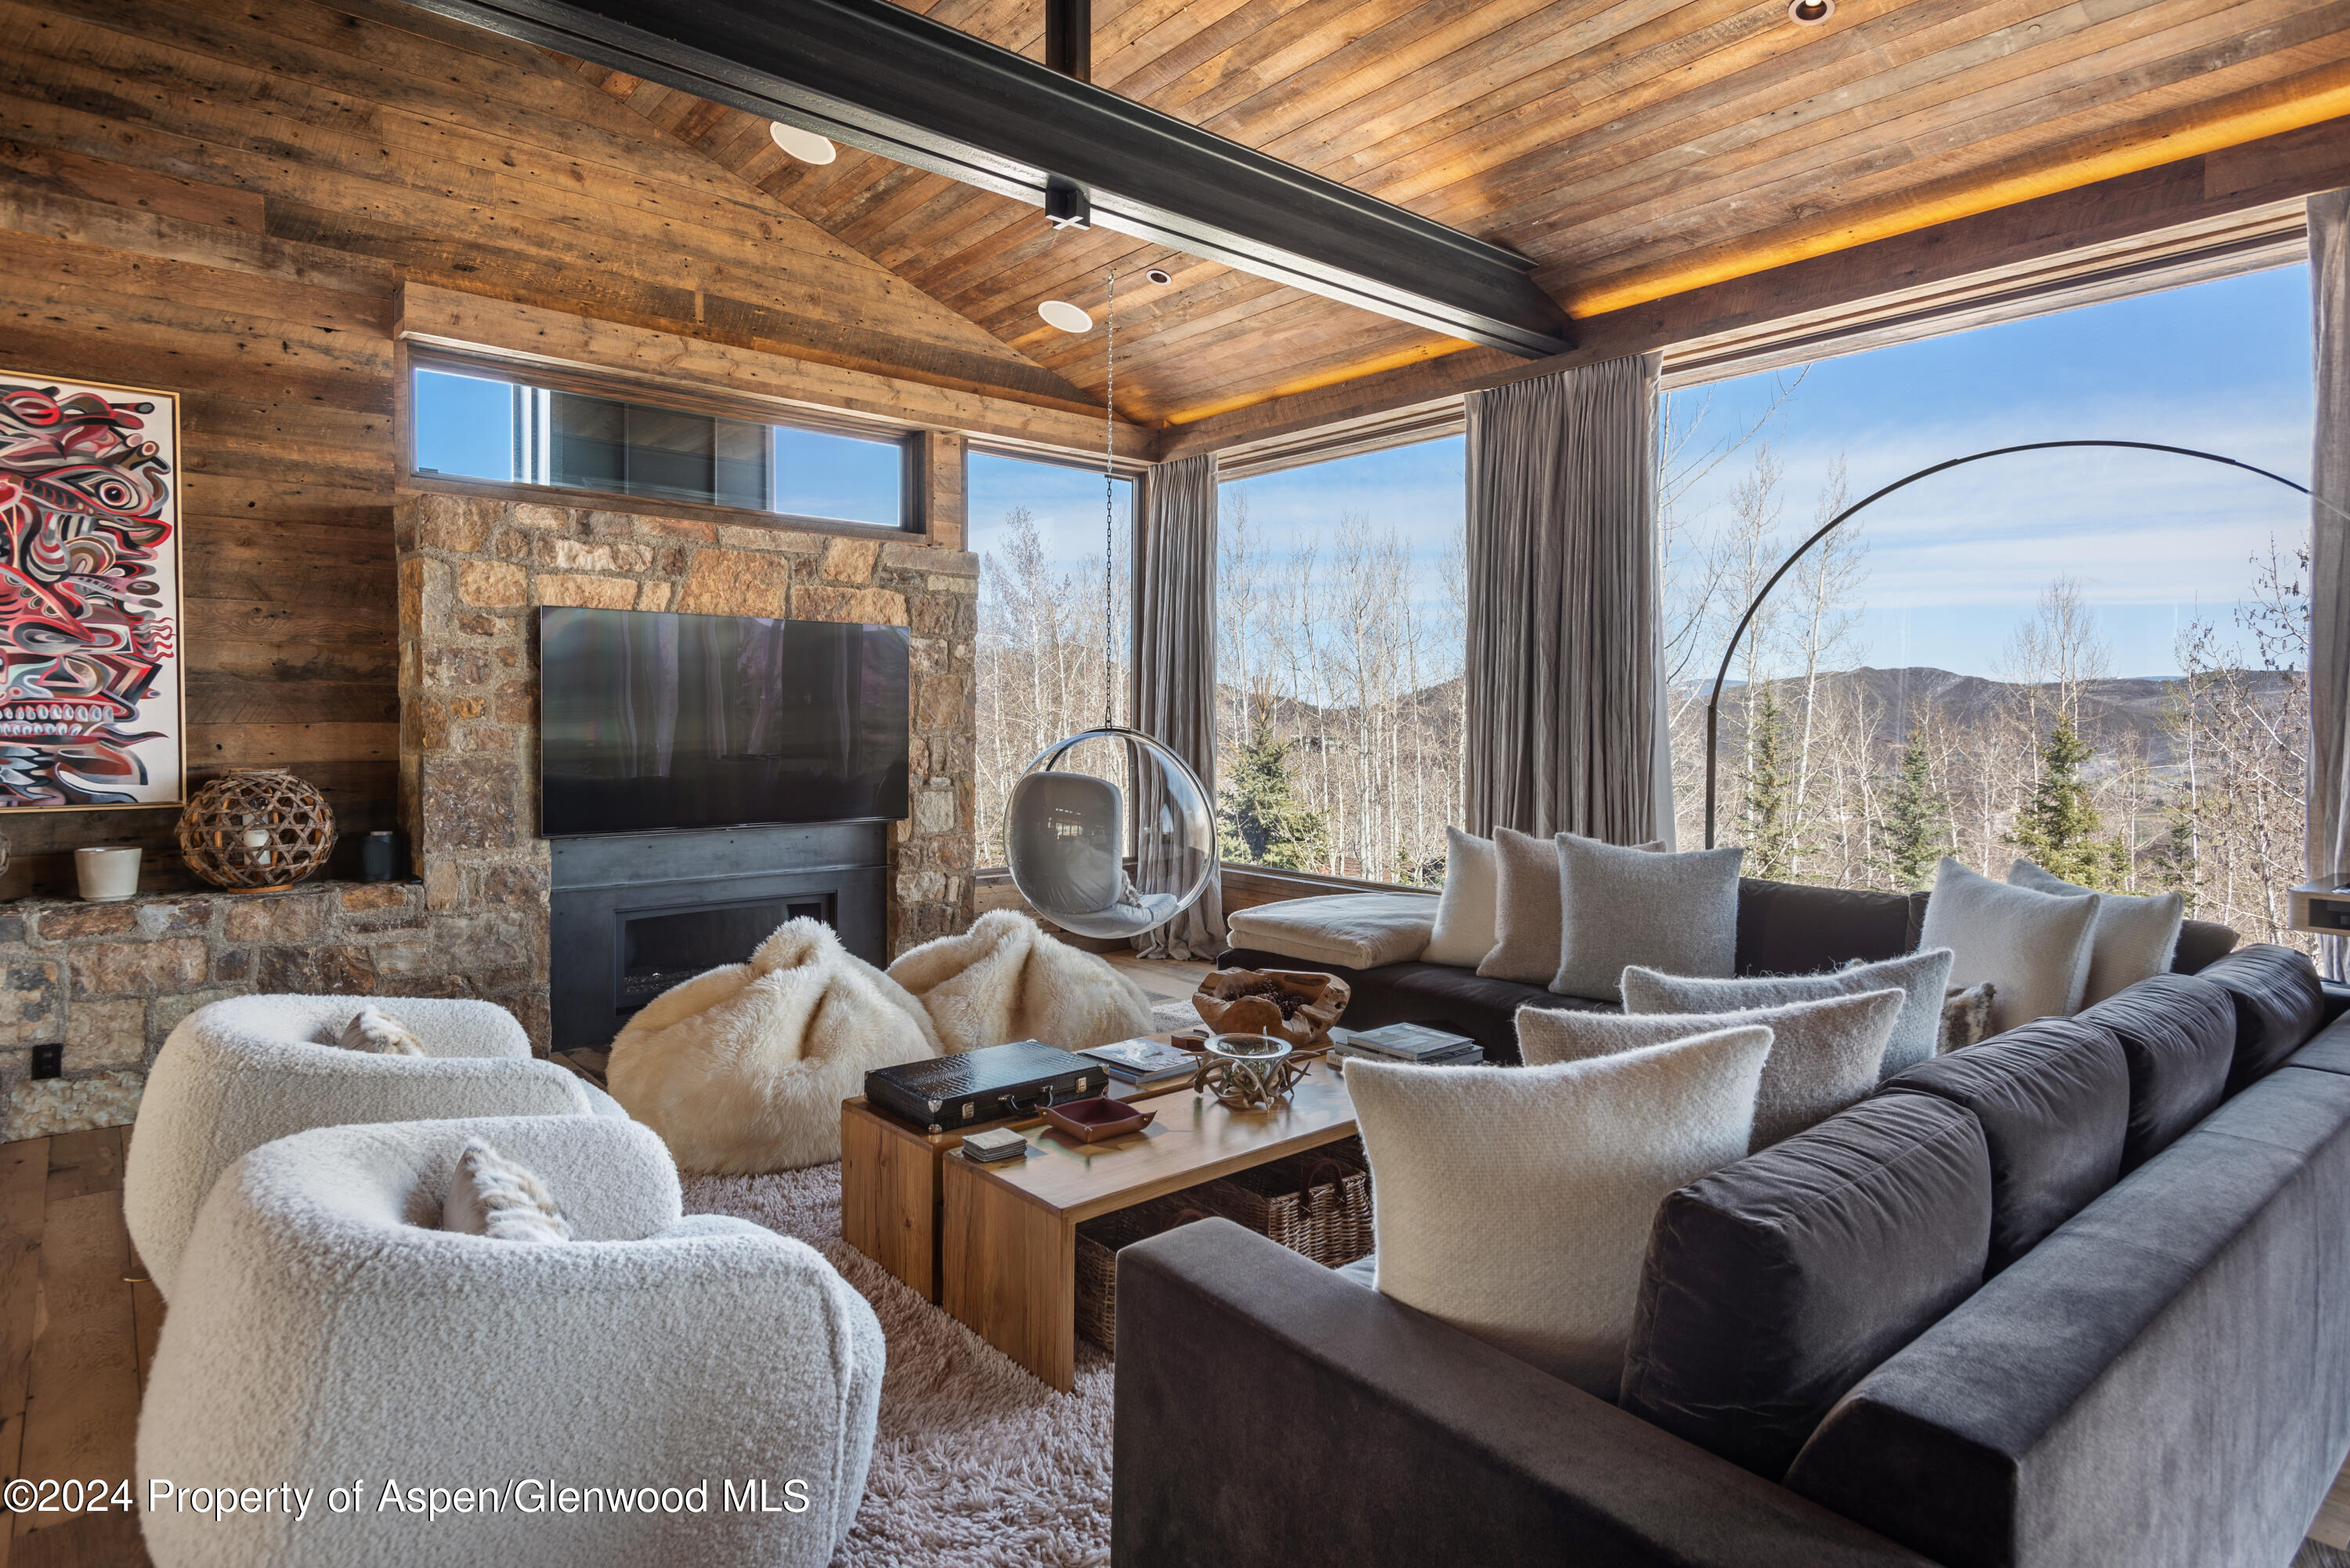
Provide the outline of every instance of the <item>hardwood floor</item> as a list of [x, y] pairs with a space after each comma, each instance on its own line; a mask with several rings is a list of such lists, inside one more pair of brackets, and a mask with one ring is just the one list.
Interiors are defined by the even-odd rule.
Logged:
[[1214, 967], [1208, 963], [1140, 959], [1130, 954], [1105, 955], [1111, 964], [1139, 983], [1154, 1003], [1187, 999], [1196, 992], [1200, 980]]
[[[122, 1218], [120, 1187], [130, 1129], [107, 1129], [0, 1145], [0, 1464], [9, 1478], [130, 1480], [133, 1473], [133, 1444], [138, 1405], [161, 1324], [164, 1304], [131, 1251]], [[150, 1568], [132, 1513], [17, 1514], [0, 1533], [0, 1568]], [[2350, 1568], [2350, 1468], [2345, 1468], [2289, 1568]], [[1186, 998], [1211, 966], [1113, 955], [1109, 961], [1159, 1002]]]
[[[10, 1478], [130, 1480], [138, 1406], [161, 1323], [162, 1301], [135, 1260], [121, 1217], [121, 1179], [130, 1131], [120, 1127], [0, 1145], [0, 1457]], [[142, 1568], [147, 1563], [133, 1512], [46, 1513], [16, 1513], [0, 1537], [0, 1568]]]

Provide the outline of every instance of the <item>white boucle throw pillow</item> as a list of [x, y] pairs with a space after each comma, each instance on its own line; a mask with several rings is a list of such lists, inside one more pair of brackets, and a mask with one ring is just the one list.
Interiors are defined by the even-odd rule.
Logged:
[[1734, 1028], [1764, 1027], [1773, 1033], [1773, 1044], [1760, 1080], [1750, 1150], [1759, 1150], [1817, 1124], [1871, 1094], [1877, 1087], [1883, 1055], [1906, 999], [1901, 989], [1889, 989], [1727, 1013], [1619, 1014], [1523, 1007], [1515, 1016], [1521, 1057], [1527, 1066], [1590, 1059]]
[[1746, 1154], [1771, 1032], [1750, 1026], [1590, 1060], [1508, 1070], [1349, 1063], [1347, 1080], [1373, 1178], [1377, 1288], [1603, 1398], [1614, 1398], [1634, 1318], [1644, 1257], [1658, 1205], [1670, 1192]]
[[1494, 842], [1448, 826], [1446, 877], [1430, 937], [1419, 958], [1424, 962], [1474, 968], [1482, 963], [1496, 943], [1497, 864]]
[[330, 1043], [343, 1048], [370, 1054], [415, 1056], [426, 1055], [420, 1040], [403, 1023], [370, 1004], [362, 1007], [343, 1027]]
[[2083, 1006], [2101, 896], [2094, 893], [2057, 894], [1993, 881], [1946, 857], [1941, 862], [1923, 921], [1921, 947], [1949, 947], [1955, 955], [1948, 983], [1967, 988], [1986, 981], [1993, 982], [1991, 1024], [1995, 1034], [2044, 1016], [2070, 1016]]
[[1872, 963], [1856, 963], [1845, 969], [1802, 976], [1760, 976], [1717, 979], [1675, 976], [1639, 967], [1627, 967], [1622, 977], [1623, 1001], [1627, 1013], [1721, 1013], [1860, 994], [1893, 986], [1904, 992], [1905, 1001], [1880, 1065], [1880, 1077], [1934, 1056], [1939, 1043], [1943, 1003], [1953, 955], [1947, 949], [1929, 949]]
[[1613, 846], [1565, 833], [1555, 838], [1562, 914], [1560, 951], [1547, 988], [1560, 994], [1609, 1002], [1621, 1000], [1621, 975], [1628, 964], [1698, 977], [1730, 977], [1734, 971], [1742, 847], [1673, 854]]
[[[2183, 895], [2175, 892], [2145, 896], [2101, 894], [2082, 1006], [2093, 1005], [2139, 981], [2169, 970], [2184, 919]], [[2067, 881], [2026, 858], [2015, 859], [2007, 872], [2008, 884], [2053, 894], [2084, 895], [2096, 891]]]
[[570, 1241], [571, 1228], [541, 1179], [532, 1171], [498, 1154], [484, 1139], [469, 1138], [452, 1172], [442, 1213], [442, 1230], [504, 1241], [551, 1242]]

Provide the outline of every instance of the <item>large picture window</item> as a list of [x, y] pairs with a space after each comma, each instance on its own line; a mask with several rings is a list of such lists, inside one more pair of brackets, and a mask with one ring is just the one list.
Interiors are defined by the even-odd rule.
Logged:
[[[973, 451], [967, 462], [968, 546], [982, 557], [977, 647], [976, 851], [983, 864], [1001, 866], [1004, 859], [1003, 811], [1012, 784], [1035, 757], [1055, 741], [1102, 722], [1106, 699], [1115, 722], [1128, 722], [1135, 484], [1123, 477], [1113, 482], [1107, 497], [1100, 471]], [[1109, 550], [1110, 581], [1105, 594], [1104, 550]]]
[[904, 441], [822, 431], [501, 379], [447, 367], [419, 365], [413, 377], [414, 471], [422, 475], [595, 492], [653, 501], [753, 510], [817, 521], [901, 527], [906, 521]]
[[1230, 481], [1221, 487], [1219, 593], [1218, 810], [1221, 854], [1226, 861], [1384, 882], [1436, 887], [1444, 879], [1447, 826], [1460, 820], [1462, 719], [1464, 439], [1454, 435]]
[[[2306, 718], [2308, 504], [2282, 486], [2209, 463], [2141, 452], [2064, 451], [2003, 457], [1935, 476], [1872, 506], [1799, 562], [1731, 652], [1718, 752], [1719, 842], [1745, 846], [1748, 876], [1888, 889], [1928, 886], [1945, 854], [1995, 877], [2024, 856], [2085, 884], [2119, 892], [2183, 891], [2192, 915], [2233, 925], [2249, 940], [2287, 940], [2283, 889], [2301, 878]], [[2123, 300], [1668, 394], [1661, 441], [1669, 680], [1680, 844], [1701, 843], [1707, 691], [1739, 614], [1794, 545], [1850, 502], [1931, 462], [2010, 443], [2116, 437], [2207, 450], [2294, 477], [2306, 475], [2311, 440], [2307, 270], [2296, 266]]]

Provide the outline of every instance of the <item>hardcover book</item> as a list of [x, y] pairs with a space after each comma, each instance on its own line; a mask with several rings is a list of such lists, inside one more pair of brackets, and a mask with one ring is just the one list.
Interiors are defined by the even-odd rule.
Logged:
[[1191, 1074], [1197, 1067], [1198, 1057], [1165, 1044], [1146, 1038], [1136, 1038], [1087, 1050], [1078, 1054], [1100, 1061], [1109, 1073], [1124, 1081], [1140, 1083], [1155, 1082]]

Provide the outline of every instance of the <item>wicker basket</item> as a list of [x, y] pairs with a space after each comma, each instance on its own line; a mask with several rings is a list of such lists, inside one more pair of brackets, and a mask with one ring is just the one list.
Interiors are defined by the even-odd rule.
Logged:
[[1126, 1247], [1207, 1215], [1203, 1209], [1191, 1201], [1191, 1192], [1178, 1192], [1080, 1223], [1076, 1234], [1076, 1324], [1079, 1334], [1107, 1350], [1114, 1351], [1117, 1253]]
[[1230, 1219], [1325, 1266], [1336, 1268], [1357, 1260], [1373, 1251], [1371, 1189], [1367, 1169], [1359, 1139], [1350, 1137], [1320, 1148], [1288, 1157], [1191, 1189], [1185, 1196], [1209, 1213]]
[[1227, 1218], [1331, 1269], [1357, 1261], [1373, 1250], [1369, 1179], [1358, 1138], [1348, 1138], [1326, 1147], [1294, 1156], [1080, 1223], [1076, 1237], [1076, 1320], [1080, 1334], [1115, 1352], [1116, 1260], [1121, 1249], [1199, 1218]]

